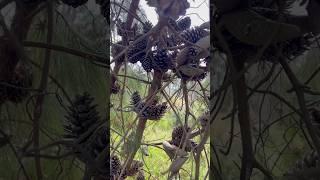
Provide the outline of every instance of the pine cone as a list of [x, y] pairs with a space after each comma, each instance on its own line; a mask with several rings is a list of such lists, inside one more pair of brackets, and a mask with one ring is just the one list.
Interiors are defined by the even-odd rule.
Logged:
[[145, 180], [145, 176], [143, 170], [140, 170], [137, 175], [136, 178], [136, 180]]
[[115, 81], [112, 85], [111, 89], [111, 93], [114, 94], [118, 94], [120, 90], [120, 85]]
[[63, 3], [67, 5], [72, 6], [74, 8], [76, 8], [82, 5], [83, 5], [89, 1], [87, 0], [62, 0]]
[[168, 23], [174, 30], [178, 32], [181, 31], [181, 30], [178, 25], [176, 21], [170, 18], [169, 17]]
[[132, 94], [131, 99], [131, 103], [132, 105], [136, 105], [136, 104], [140, 103], [141, 99], [141, 97], [137, 91], [136, 91]]
[[177, 22], [177, 26], [179, 27], [180, 31], [183, 31], [190, 28], [191, 24], [191, 20], [190, 17], [184, 17], [184, 18], [178, 21]]
[[121, 165], [120, 158], [119, 160], [118, 156], [113, 155], [115, 156], [111, 156], [110, 161], [110, 179], [112, 180], [116, 180], [116, 179], [119, 175], [121, 172], [122, 167]]
[[176, 36], [172, 35], [170, 36], [166, 39], [167, 46], [169, 47], [173, 47], [177, 46], [181, 43], [183, 42], [181, 40], [177, 40]]
[[131, 56], [131, 51], [130, 53], [130, 57], [128, 53], [128, 56], [129, 57], [128, 60], [129, 62], [133, 64], [139, 61], [144, 61], [142, 60], [146, 59], [146, 53], [144, 52], [136, 51], [138, 52], [132, 55]]
[[[146, 104], [145, 102], [141, 102], [137, 104], [135, 104], [134, 108], [133, 106], [133, 111], [137, 113], [139, 117], [147, 119], [146, 117], [148, 116], [147, 109], [147, 108], [144, 109], [144, 108]], [[144, 110], [142, 111], [143, 108]]]
[[150, 21], [149, 21], [145, 22], [145, 24], [143, 26], [143, 32], [146, 33], [150, 31], [152, 29], [153, 25]]
[[[170, 144], [174, 145], [180, 148], [182, 148], [184, 139], [186, 138], [186, 133], [184, 131], [185, 126], [178, 126], [174, 128], [172, 132], [172, 138], [170, 142]], [[190, 139], [186, 140], [185, 151], [190, 152], [196, 145], [197, 147], [197, 143]], [[189, 127], [187, 127], [186, 132], [188, 132], [192, 129]]]
[[152, 62], [153, 60], [152, 55], [147, 55], [147, 56], [141, 59], [140, 61], [144, 70], [147, 72], [151, 72], [152, 68], [153, 68], [152, 66]]
[[153, 120], [157, 120], [161, 119], [164, 114], [165, 113], [167, 108], [166, 103], [164, 103], [157, 105], [151, 105], [147, 107], [141, 112], [140, 111], [145, 107], [146, 103], [145, 102], [141, 102], [137, 104], [136, 104], [133, 109], [138, 115], [139, 113], [139, 117], [145, 119]]
[[[184, 129], [185, 127], [183, 126], [178, 126], [174, 128], [172, 132], [172, 139], [182, 139], [184, 134], [186, 133], [184, 133]], [[189, 126], [186, 130], [187, 131], [191, 130], [190, 129]]]
[[195, 43], [202, 38], [208, 35], [209, 33], [206, 31], [200, 28], [194, 28], [190, 29], [183, 31], [180, 35], [186, 40], [190, 42]]
[[184, 64], [189, 64], [187, 63], [195, 65], [200, 65], [200, 61], [197, 57], [197, 56], [200, 52], [200, 49], [196, 47], [192, 46], [188, 47], [187, 57], [185, 58], [187, 58]]
[[163, 103], [159, 105], [153, 105], [148, 108], [147, 107], [148, 113], [147, 119], [152, 120], [158, 120], [162, 118], [165, 113], [167, 108], [166, 103]]
[[140, 50], [141, 51], [146, 49], [148, 42], [148, 38], [145, 38], [139, 41], [137, 41], [137, 39], [141, 37], [141, 35], [137, 36], [136, 38], [136, 42], [134, 42], [133, 47]]
[[66, 138], [77, 139], [79, 138], [89, 130], [92, 126], [96, 125], [99, 120], [99, 116], [97, 111], [96, 108], [97, 105], [92, 105], [92, 103], [94, 99], [86, 92], [82, 95], [77, 95], [74, 101], [73, 100], [73, 105], [69, 107], [68, 115], [66, 116], [67, 122], [65, 126], [66, 135], [65, 136]]
[[174, 65], [171, 56], [169, 55], [167, 50], [163, 49], [159, 50], [157, 50], [154, 55], [153, 60], [153, 69], [164, 72], [168, 71], [169, 69], [173, 69], [174, 67]]
[[144, 58], [145, 58], [145, 52], [144, 52], [147, 46], [148, 40], [149, 39], [145, 38], [144, 39], [138, 42], [136, 42], [129, 47], [128, 52], [128, 61], [132, 63], [135, 63]]
[[188, 55], [191, 56], [197, 56], [199, 52], [200, 51], [196, 48], [191, 46], [191, 47], [188, 48]]

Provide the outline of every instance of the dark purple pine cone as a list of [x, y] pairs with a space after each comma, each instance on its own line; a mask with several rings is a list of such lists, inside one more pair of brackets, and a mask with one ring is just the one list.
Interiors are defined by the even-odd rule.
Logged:
[[[172, 132], [172, 139], [182, 139], [184, 134], [184, 126], [178, 126], [174, 127], [174, 128]], [[190, 130], [189, 126], [186, 131], [189, 131]]]
[[167, 108], [166, 103], [162, 103], [164, 104], [157, 105], [153, 106], [155, 105], [150, 106], [150, 108], [148, 110], [148, 119], [151, 120], [158, 120], [162, 118], [165, 113]]
[[[172, 132], [172, 138], [170, 142], [172, 144], [178, 147], [182, 148], [183, 144], [182, 140], [185, 139], [186, 135], [186, 132], [188, 132], [192, 129], [189, 127], [188, 126], [185, 133], [184, 130], [185, 126], [178, 126], [174, 128]], [[188, 139], [185, 146], [185, 150], [188, 152], [190, 152], [192, 148], [196, 147], [198, 145], [192, 139]]]
[[136, 91], [131, 95], [131, 104], [134, 105], [135, 105], [141, 102], [141, 98], [140, 94]]
[[179, 27], [180, 31], [183, 31], [190, 28], [191, 24], [191, 20], [190, 17], [185, 17], [183, 18], [178, 21], [177, 22], [177, 26]]
[[86, 92], [82, 95], [77, 95], [73, 102], [73, 105], [69, 106], [69, 109], [68, 114], [66, 117], [67, 121], [65, 127], [66, 134], [65, 137], [68, 138], [76, 139], [87, 132], [89, 128], [97, 123], [99, 119], [99, 115], [96, 109], [97, 104], [92, 104], [94, 99]]
[[184, 31], [180, 34], [181, 36], [181, 37], [190, 42], [195, 43], [202, 38], [210, 34], [206, 31], [200, 28], [196, 27], [196, 28], [189, 29]]
[[132, 45], [129, 46], [128, 53], [128, 61], [132, 63], [135, 63], [145, 58], [146, 53], [145, 50], [147, 46], [148, 40], [149, 39], [145, 38], [138, 42], [134, 42]]
[[153, 25], [150, 21], [149, 21], [145, 22], [145, 24], [143, 26], [143, 32], [146, 33], [150, 31], [152, 29]]
[[167, 107], [165, 103], [164, 103], [157, 105], [150, 105], [147, 107], [141, 112], [141, 110], [145, 107], [146, 103], [145, 102], [141, 102], [137, 104], [136, 104], [133, 109], [138, 115], [139, 113], [139, 117], [145, 119], [153, 120], [157, 120], [161, 119], [166, 111]]
[[142, 51], [141, 53], [141, 51], [137, 51], [135, 54], [131, 54], [133, 52], [130, 52], [130, 55], [128, 53], [128, 61], [133, 64], [137, 63], [139, 60], [140, 62], [143, 61], [146, 57], [146, 53]]
[[[89, 159], [92, 160], [96, 158], [96, 152], [91, 143], [91, 138], [93, 133], [92, 128], [98, 125], [98, 122], [100, 118], [98, 113], [96, 109], [96, 105], [92, 103], [93, 99], [87, 92], [82, 95], [77, 95], [71, 106], [69, 108], [68, 114], [66, 117], [66, 122], [64, 126], [65, 133], [64, 137], [71, 140], [81, 146], [81, 149], [72, 147], [72, 149], [76, 154], [78, 159], [86, 163]], [[104, 142], [105, 146], [109, 142]]]
[[180, 29], [176, 21], [170, 18], [168, 21], [168, 23], [174, 30], [178, 32], [179, 30], [180, 32]]
[[143, 68], [146, 72], [151, 72], [152, 68], [152, 64], [153, 58], [151, 54], [148, 55], [140, 60], [141, 63]]
[[118, 156], [111, 156], [110, 159], [110, 179], [112, 180], [116, 180], [116, 179], [119, 175], [120, 173], [122, 168], [120, 158], [119, 160]]
[[170, 55], [169, 55], [167, 50], [163, 49], [159, 50], [156, 50], [153, 57], [153, 69], [156, 70], [164, 72], [169, 71], [167, 70], [172, 69], [174, 68], [174, 64]]

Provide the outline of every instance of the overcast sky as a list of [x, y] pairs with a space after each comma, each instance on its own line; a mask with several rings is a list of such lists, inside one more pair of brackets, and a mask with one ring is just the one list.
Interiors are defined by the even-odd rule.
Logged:
[[[200, 25], [204, 22], [210, 21], [209, 20], [209, 0], [188, 0], [189, 4], [190, 2], [190, 7], [187, 11], [187, 16], [190, 16], [192, 24], [192, 26], [195, 26]], [[158, 16], [156, 13], [154, 8], [150, 7], [146, 4], [146, 0], [141, 0], [140, 3], [140, 4], [145, 11], [146, 15], [150, 21], [155, 25], [158, 20]]]

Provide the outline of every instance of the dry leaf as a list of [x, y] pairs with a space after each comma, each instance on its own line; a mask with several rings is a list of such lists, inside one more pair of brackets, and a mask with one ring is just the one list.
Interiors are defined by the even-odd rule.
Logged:
[[185, 75], [189, 77], [197, 77], [205, 73], [205, 71], [199, 68], [196, 68], [189, 65], [184, 65], [180, 66], [178, 70], [182, 72]]

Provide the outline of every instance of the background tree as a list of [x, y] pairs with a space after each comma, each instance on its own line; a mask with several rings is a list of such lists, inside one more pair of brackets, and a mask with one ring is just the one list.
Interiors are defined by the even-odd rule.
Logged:
[[[94, 1], [20, 1], [2, 0], [0, 4], [1, 13], [0, 18], [1, 40], [0, 55], [0, 67], [1, 121], [0, 136], [3, 141], [1, 148], [1, 157], [0, 177], [4, 179], [82, 179], [93, 175], [93, 166], [88, 165], [88, 161], [93, 159], [100, 151], [110, 148], [104, 145], [108, 143], [106, 133], [108, 129], [95, 127], [90, 136], [86, 136], [77, 132], [74, 127], [85, 122], [99, 122], [99, 125], [106, 123], [105, 118], [109, 115], [108, 87], [106, 79], [106, 73], [109, 66], [108, 61], [108, 48], [106, 44], [106, 37], [109, 27], [104, 16], [100, 14], [108, 6], [104, 4], [98, 4]], [[87, 147], [89, 152], [96, 151], [86, 159], [81, 150]], [[109, 168], [107, 162], [103, 169], [97, 174], [108, 174]], [[78, 143], [80, 136], [90, 139]], [[102, 138], [102, 150], [101, 149], [101, 142], [95, 142]], [[90, 106], [95, 104], [99, 106]]]
[[[216, 108], [214, 112], [220, 115], [225, 114], [223, 122], [213, 119], [214, 121], [211, 138], [212, 144], [212, 176], [219, 179], [238, 177], [242, 179], [260, 179], [264, 177], [268, 179], [283, 178], [312, 179], [318, 176], [311, 168], [317, 169], [316, 161], [319, 144], [316, 119], [311, 113], [312, 108], [317, 109], [318, 100], [317, 86], [308, 85], [312, 80], [316, 81], [317, 68], [305, 69], [319, 58], [311, 55], [318, 51], [318, 22], [314, 21], [319, 7], [319, 2], [315, 1], [302, 2], [285, 0], [281, 1], [249, 1], [245, 4], [232, 0], [227, 4], [223, 1], [217, 1], [212, 3], [213, 11], [213, 52], [219, 60], [225, 63], [224, 80], [221, 86], [214, 91], [212, 98], [213, 103], [218, 102], [223, 93], [232, 95], [231, 102], [227, 97], [221, 109]], [[294, 160], [300, 158], [310, 148], [314, 150], [311, 154], [307, 154], [305, 159], [293, 167]], [[307, 15], [298, 15], [291, 10], [306, 7]], [[230, 134], [226, 135], [219, 131], [220, 127], [230, 128]], [[231, 168], [236, 169], [233, 174], [229, 172]], [[220, 158], [225, 158], [229, 161], [221, 161]], [[238, 144], [243, 147], [240, 152]], [[313, 73], [306, 73], [306, 70]], [[213, 67], [212, 71], [217, 68]]]

